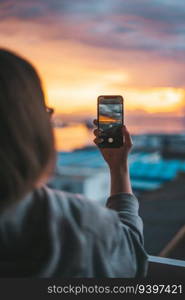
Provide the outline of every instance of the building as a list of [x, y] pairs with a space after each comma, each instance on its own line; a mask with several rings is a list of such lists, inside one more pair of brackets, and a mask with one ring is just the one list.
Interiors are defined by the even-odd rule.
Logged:
[[147, 134], [133, 135], [134, 149], [134, 151], [146, 152], [150, 152], [159, 151], [165, 159], [166, 158], [178, 158], [185, 159], [185, 134], [183, 133], [174, 134], [160, 133], [155, 133], [151, 134]]
[[[87, 197], [102, 202], [109, 194], [109, 173], [108, 168], [98, 149], [92, 146], [91, 148], [78, 150], [71, 152], [58, 152], [57, 165], [54, 177], [50, 180], [49, 185], [56, 188], [72, 192], [81, 193]], [[146, 191], [152, 191], [161, 187], [165, 182], [173, 180], [179, 172], [185, 172], [185, 160], [170, 159], [163, 159], [159, 152], [148, 153], [144, 152], [132, 152], [129, 157], [129, 161], [132, 186], [136, 193], [140, 193]]]
[[57, 189], [75, 193], [81, 193], [86, 197], [97, 202], [102, 203], [104, 199], [108, 198], [108, 192], [107, 187], [109, 184], [109, 178], [107, 170], [103, 168], [80, 167], [72, 165], [66, 166], [58, 167], [54, 179], [50, 180], [49, 186]]
[[108, 188], [110, 179], [108, 169], [103, 159], [99, 154], [98, 150], [90, 148], [91, 149], [78, 151], [68, 152], [62, 152], [58, 153], [57, 165], [54, 176], [49, 182], [49, 186], [55, 188], [75, 193], [80, 193], [92, 200], [96, 201], [100, 203], [104, 203], [105, 199], [109, 196], [109, 190]]
[[[177, 234], [185, 224], [185, 173], [182, 173], [173, 180], [167, 182], [160, 188], [154, 191], [148, 191], [144, 193], [140, 194], [139, 198], [140, 204], [140, 214], [142, 217], [144, 223], [144, 227], [145, 247], [149, 254], [154, 255], [160, 255], [161, 252], [163, 256], [168, 256], [174, 258], [185, 259], [182, 257], [174, 257], [175, 250], [175, 246], [172, 252], [172, 246], [175, 242], [171, 242]], [[183, 251], [179, 250], [179, 255]], [[180, 242], [178, 247], [180, 248]], [[166, 248], [167, 245], [171, 245]], [[169, 247], [171, 250], [170, 252]]]

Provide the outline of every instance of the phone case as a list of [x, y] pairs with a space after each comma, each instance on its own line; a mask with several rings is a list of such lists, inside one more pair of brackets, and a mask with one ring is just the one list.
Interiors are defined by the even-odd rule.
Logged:
[[[101, 148], [118, 148], [123, 146], [123, 138], [122, 127], [124, 122], [123, 109], [123, 98], [122, 96], [114, 96], [110, 95], [108, 96], [99, 96], [98, 99], [98, 129], [101, 130], [103, 130], [102, 132], [100, 138], [104, 139], [103, 140], [102, 142], [97, 145]], [[121, 109], [122, 120], [121, 124], [117, 125], [119, 124], [111, 123], [111, 122], [106, 124], [107, 128], [104, 131], [102, 127], [102, 124], [100, 124], [99, 119], [100, 113], [99, 113], [101, 101], [101, 99], [103, 100], [103, 104], [105, 104], [107, 98], [107, 105], [109, 104], [108, 101], [114, 102], [114, 100], [118, 97], [120, 98], [121, 97], [122, 111]], [[119, 104], [115, 102], [110, 104]], [[109, 100], [111, 99], [115, 99], [113, 100]]]

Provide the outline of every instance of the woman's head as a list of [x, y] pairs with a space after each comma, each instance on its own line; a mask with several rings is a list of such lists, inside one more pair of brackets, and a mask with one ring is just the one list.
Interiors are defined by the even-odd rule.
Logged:
[[0, 207], [4, 206], [8, 201], [13, 202], [22, 198], [25, 194], [33, 189], [38, 181], [43, 175], [46, 172], [54, 166], [55, 159], [54, 138], [49, 115], [46, 111], [45, 101], [41, 83], [36, 71], [29, 62], [11, 52], [0, 48]]

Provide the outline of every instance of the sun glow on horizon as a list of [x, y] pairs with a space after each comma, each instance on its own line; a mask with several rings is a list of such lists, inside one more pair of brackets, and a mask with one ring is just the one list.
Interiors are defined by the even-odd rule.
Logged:
[[107, 88], [103, 83], [98, 83], [94, 82], [84, 86], [83, 85], [75, 87], [76, 86], [63, 87], [63, 88], [56, 86], [50, 87], [46, 87], [47, 101], [49, 105], [54, 106], [57, 113], [74, 112], [78, 113], [81, 110], [86, 110], [93, 113], [96, 109], [97, 97], [102, 94], [121, 94], [124, 98], [124, 103], [125, 107], [129, 110], [135, 110], [140, 109], [144, 110], [149, 113], [179, 111], [183, 105], [183, 100], [185, 96], [185, 93], [183, 89], [178, 89], [169, 87], [157, 88], [149, 88], [143, 89], [129, 88], [117, 89]]

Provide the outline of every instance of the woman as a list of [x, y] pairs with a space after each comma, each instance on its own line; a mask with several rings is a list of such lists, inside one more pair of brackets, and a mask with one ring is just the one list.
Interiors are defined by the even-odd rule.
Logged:
[[[45, 104], [44, 96], [40, 80], [35, 70], [27, 61], [11, 52], [1, 49], [0, 54], [0, 277], [121, 277], [141, 277], [146, 275], [147, 263], [147, 256], [143, 248], [143, 241], [142, 222], [138, 214], [138, 202], [132, 192], [127, 162], [127, 157], [131, 147], [131, 139], [127, 129], [123, 128], [125, 139], [124, 147], [117, 149], [101, 149], [101, 153], [109, 166], [111, 179], [111, 195], [107, 200], [106, 207], [101, 207], [77, 194], [73, 194], [49, 189], [45, 184], [52, 173], [55, 165], [55, 159], [54, 138], [49, 114]], [[95, 133], [96, 137], [95, 142], [97, 144], [102, 141], [96, 128]]]

